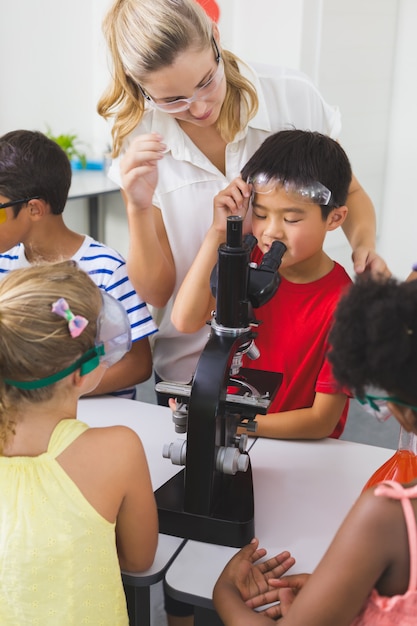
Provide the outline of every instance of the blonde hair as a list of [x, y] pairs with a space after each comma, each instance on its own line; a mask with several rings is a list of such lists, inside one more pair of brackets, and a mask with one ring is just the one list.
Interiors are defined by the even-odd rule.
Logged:
[[[101, 306], [101, 299], [99, 290], [86, 273], [78, 268], [75, 263], [67, 261], [55, 264], [40, 264], [10, 272], [0, 283], [0, 453], [14, 428], [14, 417], [23, 402], [44, 402], [52, 397], [59, 382], [42, 388], [28, 389], [20, 389], [7, 384], [5, 378], [22, 381], [39, 380], [57, 373], [73, 363], [95, 344], [97, 319]], [[70, 336], [67, 320], [52, 312], [51, 305], [61, 297], [65, 299], [74, 315], [83, 315], [89, 322], [84, 331], [76, 339]]]
[[[212, 46], [213, 30], [213, 23], [200, 5], [194, 0], [116, 0], [103, 20], [103, 30], [109, 49], [112, 62], [112, 81], [98, 103], [97, 110], [103, 118], [115, 117], [112, 129], [113, 145], [113, 158], [119, 155], [125, 139], [141, 121], [145, 110], [144, 98], [138, 86], [151, 73], [173, 64], [178, 54], [190, 48], [202, 50]], [[236, 134], [244, 128], [257, 111], [258, 101], [256, 90], [250, 82], [240, 74], [238, 67], [238, 58], [233, 53], [222, 50], [227, 86], [226, 96], [222, 107], [217, 125], [223, 139], [227, 142], [232, 141]], [[242, 105], [240, 117], [235, 114], [237, 105]]]

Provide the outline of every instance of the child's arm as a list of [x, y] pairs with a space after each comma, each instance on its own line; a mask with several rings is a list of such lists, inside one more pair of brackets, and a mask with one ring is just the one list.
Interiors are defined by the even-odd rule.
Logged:
[[171, 319], [174, 325], [180, 332], [187, 333], [197, 332], [210, 319], [211, 313], [215, 306], [215, 299], [211, 293], [210, 286], [210, 275], [217, 261], [218, 246], [226, 241], [226, 219], [228, 215], [241, 215], [245, 217], [247, 212], [250, 194], [250, 187], [239, 176], [214, 198], [214, 214], [213, 223], [208, 232], [197, 255], [184, 280], [176, 297], [171, 315]]
[[115, 438], [113, 454], [115, 467], [114, 472], [118, 485], [122, 489], [123, 496], [116, 520], [116, 539], [120, 565], [125, 571], [144, 571], [152, 565], [155, 555], [158, 539], [158, 521], [157, 510], [146, 457], [141, 441], [134, 431], [126, 428], [126, 433], [120, 437], [120, 441]]
[[149, 568], [154, 560], [158, 538], [158, 523], [157, 510], [146, 457], [141, 440], [133, 430], [124, 426], [113, 426], [98, 428], [90, 428], [85, 432], [56, 459], [78, 487], [84, 496], [102, 517], [110, 523], [116, 523], [116, 541], [121, 569], [140, 572]]
[[[320, 563], [291, 603], [283, 602], [280, 609], [284, 616], [278, 623], [285, 626], [349, 626], [360, 611], [371, 591], [403, 557], [403, 552], [408, 555], [408, 542], [400, 503], [373, 496], [373, 491], [369, 490], [361, 496], [348, 515]], [[254, 613], [250, 607], [261, 605], [257, 599], [245, 602], [239, 590], [238, 581], [242, 568], [236, 573], [229, 562], [216, 584], [213, 598], [216, 610], [226, 626], [259, 626], [277, 623], [263, 614]], [[276, 592], [285, 585], [294, 586], [297, 593], [300, 586], [300, 575], [284, 577], [276, 582], [270, 580], [271, 591], [276, 586]], [[409, 581], [402, 579], [397, 593], [405, 593]], [[271, 601], [278, 598], [272, 592], [265, 599]], [[282, 598], [289, 596], [287, 587]], [[394, 595], [393, 586], [387, 595]], [[396, 577], [391, 574], [391, 585]], [[391, 540], [394, 535], [400, 542]]]
[[146, 302], [157, 307], [164, 307], [172, 294], [175, 283], [175, 266], [160, 210], [151, 204], [158, 177], [158, 160], [162, 159], [165, 146], [160, 135], [151, 132], [151, 134], [138, 136], [132, 142], [121, 161], [121, 174], [123, 185], [122, 194], [126, 205], [129, 228], [129, 249], [127, 261], [129, 276], [136, 290]]
[[307, 408], [256, 416], [256, 421], [258, 425], [256, 433], [259, 436], [284, 439], [319, 439], [327, 437], [333, 432], [342, 414], [347, 398], [346, 394], [326, 394], [317, 392], [312, 406]]
[[92, 396], [107, 394], [123, 389], [131, 388], [144, 381], [148, 380], [152, 373], [152, 356], [148, 337], [144, 337], [133, 343], [130, 351], [119, 361], [105, 372], [99, 384], [90, 394], [85, 394]]
[[287, 552], [283, 552], [268, 560], [258, 563], [256, 562], [265, 556], [266, 550], [258, 547], [259, 543], [257, 539], [253, 539], [251, 543], [240, 550], [228, 563], [215, 586], [213, 596], [217, 610], [223, 613], [222, 602], [234, 604], [233, 609], [229, 607], [225, 610], [237, 619], [233, 623], [240, 624], [238, 616], [242, 615], [254, 619], [256, 624], [265, 624], [276, 623], [269, 619], [281, 614], [275, 606], [264, 613], [269, 617], [261, 620], [259, 613], [256, 617], [253, 611], [248, 609], [244, 602], [253, 609], [271, 602], [276, 602], [282, 590], [271, 589], [268, 582], [282, 575], [295, 564], [295, 559]]

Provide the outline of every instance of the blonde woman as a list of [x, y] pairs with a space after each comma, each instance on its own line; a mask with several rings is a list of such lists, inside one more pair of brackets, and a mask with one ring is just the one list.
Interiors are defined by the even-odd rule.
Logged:
[[[112, 81], [98, 104], [98, 112], [113, 123], [113, 162], [109, 176], [121, 185], [127, 209], [130, 237], [128, 260], [129, 277], [137, 290], [147, 302], [155, 307], [160, 330], [154, 338], [153, 357], [156, 374], [160, 378], [189, 383], [207, 338], [207, 329], [185, 336], [173, 328], [170, 317], [174, 298], [211, 224], [213, 198], [233, 180], [250, 157], [267, 137], [280, 130], [293, 128], [318, 131], [336, 139], [342, 130], [338, 108], [328, 105], [308, 78], [299, 72], [282, 68], [252, 68], [223, 48], [218, 28], [195, 0], [116, 0], [104, 20], [104, 31], [112, 61]], [[375, 253], [375, 216], [372, 202], [354, 176], [347, 199], [349, 215], [343, 227], [352, 247], [356, 272], [362, 272], [366, 267], [376, 271], [387, 271], [385, 264]]]

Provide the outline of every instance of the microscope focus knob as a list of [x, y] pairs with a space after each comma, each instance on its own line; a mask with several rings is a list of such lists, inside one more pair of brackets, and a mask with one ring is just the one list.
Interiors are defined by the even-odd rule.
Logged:
[[172, 420], [175, 426], [175, 432], [179, 434], [186, 433], [187, 431], [188, 407], [186, 404], [180, 403], [179, 405], [177, 402], [177, 407], [172, 413]]
[[216, 469], [226, 474], [234, 475], [239, 471], [246, 472], [249, 466], [249, 457], [247, 454], [243, 454], [236, 448], [222, 446], [218, 450], [216, 461]]
[[185, 465], [186, 461], [186, 446], [187, 442], [183, 439], [178, 439], [168, 444], [164, 444], [162, 453], [164, 458], [170, 458], [172, 464], [179, 465]]
[[248, 441], [248, 435], [244, 433], [243, 433], [239, 435], [236, 435], [234, 441], [235, 445], [239, 450], [241, 453], [245, 452], [247, 447]]
[[252, 360], [255, 360], [259, 358], [260, 354], [260, 352], [258, 348], [254, 342], [252, 340], [252, 342], [247, 352], [247, 356]]

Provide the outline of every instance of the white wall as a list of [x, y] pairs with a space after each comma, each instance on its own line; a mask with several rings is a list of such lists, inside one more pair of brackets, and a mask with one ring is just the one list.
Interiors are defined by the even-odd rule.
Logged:
[[[374, 202], [379, 226], [383, 210], [384, 192], [391, 112], [391, 91], [397, 36], [397, 13], [400, 2], [395, 0], [321, 0], [321, 24], [316, 30], [320, 33], [316, 53], [312, 54], [314, 48], [306, 48], [303, 57], [304, 64], [309, 58], [315, 58], [315, 72], [312, 77], [325, 98], [330, 102], [338, 105], [342, 112], [343, 125], [340, 140], [351, 160], [353, 171]], [[342, 262], [345, 267], [349, 267], [351, 251], [340, 229], [329, 235], [326, 247], [330, 254]], [[311, 4], [306, 2], [310, 9], [305, 22], [306, 30], [313, 20]], [[320, 11], [315, 8], [316, 21]], [[308, 73], [308, 65], [301, 68]]]
[[[379, 218], [380, 250], [395, 273], [401, 277], [406, 276], [414, 256], [416, 224], [413, 194], [409, 194], [417, 164], [414, 148], [416, 141], [413, 104], [417, 99], [417, 48], [413, 28], [417, 21], [417, 2], [413, 0], [256, 0], [217, 0], [221, 10], [220, 26], [223, 44], [247, 60], [279, 64], [302, 69], [313, 78], [329, 102], [340, 105], [344, 126], [342, 141], [351, 159], [355, 172], [374, 200]], [[106, 52], [101, 33], [101, 20], [111, 0], [72, 0], [71, 4], [51, 0], [4, 0], [0, 5], [0, 21], [4, 26], [0, 40], [1, 75], [0, 106], [0, 134], [16, 128], [45, 129], [48, 124], [54, 132], [76, 132], [84, 139], [90, 156], [96, 157], [105, 149], [110, 137], [109, 128], [96, 112], [96, 104], [108, 78]], [[128, 235], [123, 205], [114, 195], [105, 200], [105, 239], [126, 255]], [[72, 200], [65, 212], [66, 220], [73, 228], [86, 229], [85, 203]], [[348, 265], [350, 250], [341, 236], [329, 245], [336, 258]]]
[[[329, 103], [338, 105], [342, 112], [343, 127], [341, 141], [351, 160], [354, 172], [373, 200], [378, 218], [378, 249], [396, 276], [405, 278], [417, 256], [416, 236], [417, 230], [417, 209], [409, 195], [410, 183], [417, 174], [417, 157], [413, 148], [417, 143], [417, 126], [414, 122], [414, 110], [417, 97], [417, 42], [414, 32], [417, 21], [417, 1], [411, 0], [257, 0], [256, 5], [250, 0], [218, 0], [225, 23], [220, 22], [223, 42], [245, 59], [275, 63], [300, 69], [311, 77]], [[350, 248], [340, 230], [328, 236], [326, 250], [351, 271]]]
[[417, 23], [417, 2], [413, 0], [402, 0], [400, 4], [397, 52], [395, 60], [394, 80], [392, 87], [392, 105], [389, 144], [387, 155], [387, 173], [384, 190], [384, 203], [381, 221], [380, 251], [396, 275], [402, 278], [407, 276], [412, 265], [417, 262], [417, 196], [416, 192], [417, 168], [417, 135], [416, 112], [417, 90], [417, 44], [415, 34], [415, 27]]

